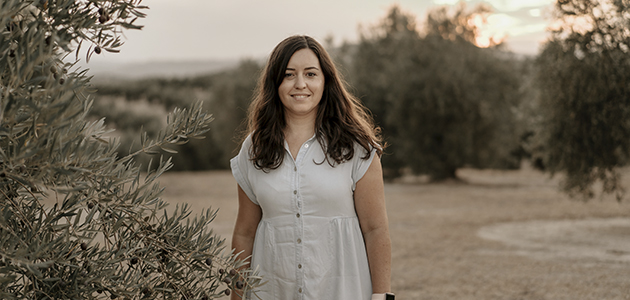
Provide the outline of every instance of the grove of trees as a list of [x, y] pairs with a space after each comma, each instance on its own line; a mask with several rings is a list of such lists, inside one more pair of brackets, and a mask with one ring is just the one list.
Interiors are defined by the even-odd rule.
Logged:
[[[371, 110], [389, 145], [383, 158], [385, 175], [392, 178], [408, 173], [429, 175], [433, 180], [456, 178], [458, 169], [463, 167], [486, 168], [519, 168], [523, 159], [529, 159], [534, 166], [549, 173], [563, 175], [563, 188], [572, 195], [589, 198], [596, 194], [593, 188], [599, 181], [603, 192], [623, 196], [619, 168], [627, 164], [630, 137], [629, 108], [629, 69], [628, 41], [630, 34], [630, 12], [628, 1], [606, 0], [562, 0], [555, 3], [551, 37], [537, 57], [518, 56], [506, 50], [502, 40], [492, 40], [482, 48], [478, 44], [480, 29], [477, 21], [492, 12], [488, 6], [467, 7], [463, 4], [433, 8], [419, 27], [416, 17], [397, 6], [390, 7], [387, 16], [374, 26], [363, 31], [359, 43], [346, 43], [331, 50], [353, 90]], [[203, 101], [204, 107], [215, 113], [215, 123], [206, 138], [177, 147], [180, 154], [172, 157], [178, 170], [225, 169], [241, 137], [241, 126], [261, 65], [254, 61], [244, 61], [235, 69], [200, 77], [176, 79], [152, 79], [116, 85], [99, 85], [96, 107], [111, 107], [112, 101], [145, 102], [160, 108], [149, 113], [140, 109], [115, 112], [107, 116], [122, 137], [121, 154], [137, 151], [139, 145], [134, 143], [141, 123], [150, 134], [155, 134], [161, 123], [158, 117], [175, 106], [187, 106], [194, 98]]]

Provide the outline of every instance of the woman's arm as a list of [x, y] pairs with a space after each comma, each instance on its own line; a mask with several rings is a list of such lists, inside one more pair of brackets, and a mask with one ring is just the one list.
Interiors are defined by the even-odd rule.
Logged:
[[357, 183], [354, 194], [355, 206], [366, 245], [369, 265], [371, 276], [373, 293], [381, 293], [390, 292], [391, 286], [391, 243], [388, 226], [388, 219], [386, 211], [381, 163], [379, 158], [375, 157], [371, 163], [366, 173]]
[[[262, 217], [262, 211], [260, 207], [252, 202], [239, 185], [238, 188], [238, 199], [239, 205], [237, 217], [232, 237], [232, 247], [235, 253], [243, 252], [238, 257], [239, 260], [251, 256], [257, 227]], [[234, 292], [231, 297], [232, 300], [236, 300], [241, 299], [239, 290]], [[247, 260], [251, 263], [251, 258]]]

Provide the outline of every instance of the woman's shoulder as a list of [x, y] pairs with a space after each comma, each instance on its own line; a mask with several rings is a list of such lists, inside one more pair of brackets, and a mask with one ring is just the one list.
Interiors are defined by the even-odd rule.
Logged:
[[253, 133], [248, 133], [244, 139], [243, 140], [242, 144], [251, 144], [252, 142], [252, 137]]
[[246, 149], [250, 148], [253, 142], [252, 141], [252, 133], [248, 133], [245, 137], [241, 142], [241, 147], [242, 149]]
[[250, 132], [241, 142], [241, 144], [239, 152], [237, 156], [246, 157], [248, 158], [250, 154], [251, 151], [250, 151], [252, 144], [252, 137]]

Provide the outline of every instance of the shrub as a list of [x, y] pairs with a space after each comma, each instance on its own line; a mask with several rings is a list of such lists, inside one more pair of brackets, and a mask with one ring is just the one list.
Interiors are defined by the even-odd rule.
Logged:
[[[223, 249], [224, 241], [207, 228], [217, 211], [207, 210], [192, 218], [186, 205], [176, 208], [173, 213], [161, 212], [167, 204], [159, 198], [162, 189], [155, 179], [171, 167], [170, 160], [159, 160], [159, 166], [143, 175], [134, 160], [141, 153], [152, 153], [157, 149], [168, 149], [205, 133], [212, 118], [197, 104], [187, 109], [176, 109], [169, 115], [166, 126], [153, 141], [143, 135], [140, 140], [141, 150], [122, 157], [116, 156], [119, 140], [109, 137], [103, 119], [90, 121], [86, 118], [92, 105], [87, 74], [62, 58], [88, 44], [87, 57], [105, 51], [116, 52], [121, 43], [118, 35], [123, 28], [139, 29], [134, 20], [144, 16], [138, 0], [109, 0], [93, 1], [46, 0], [28, 1], [6, 0], [0, 6], [0, 297], [6, 299], [194, 299], [214, 298], [242, 285], [247, 289], [259, 285], [260, 278]], [[224, 272], [233, 269], [240, 272]]]

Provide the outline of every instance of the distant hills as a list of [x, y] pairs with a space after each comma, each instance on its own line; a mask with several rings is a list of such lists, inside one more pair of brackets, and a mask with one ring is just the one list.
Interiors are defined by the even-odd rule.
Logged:
[[144, 78], [155, 78], [192, 77], [205, 74], [209, 74], [218, 72], [238, 66], [239, 60], [235, 59], [231, 60], [202, 60], [180, 61], [159, 61], [131, 63], [105, 63], [92, 60], [89, 64], [82, 63], [81, 66], [90, 70], [89, 74], [94, 76], [93, 82], [106, 82], [132, 80]]

